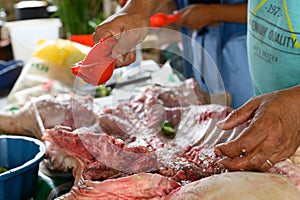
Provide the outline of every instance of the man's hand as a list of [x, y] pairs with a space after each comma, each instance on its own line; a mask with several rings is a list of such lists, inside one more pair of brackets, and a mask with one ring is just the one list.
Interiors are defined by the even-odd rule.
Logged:
[[102, 23], [95, 28], [94, 37], [95, 43], [102, 39], [112, 36], [114, 36], [118, 41], [112, 51], [112, 56], [117, 59], [116, 67], [125, 66], [135, 61], [135, 46], [143, 41], [146, 36], [148, 32], [149, 22], [150, 17], [155, 11], [162, 3], [161, 1], [157, 0], [129, 0], [119, 13], [114, 14], [108, 18]]
[[148, 32], [148, 28], [146, 28], [149, 23], [149, 18], [138, 12], [130, 13], [132, 12], [121, 12], [112, 16], [107, 19], [101, 24], [96, 27], [94, 34], [94, 40], [97, 42], [102, 39], [110, 36], [114, 36], [118, 41], [114, 47], [112, 51], [112, 56], [117, 59], [116, 67], [125, 66], [135, 61], [135, 46], [143, 41], [146, 36]]
[[219, 162], [220, 167], [224, 167], [230, 170], [251, 170], [266, 171], [274, 164], [291, 156], [296, 150], [300, 144], [300, 104], [299, 100], [300, 96], [300, 86], [267, 94], [253, 98], [240, 108], [231, 113], [224, 121], [217, 124], [218, 128], [226, 130], [233, 128], [238, 125], [244, 123], [249, 123], [249, 126], [243, 130], [239, 138], [226, 144], [217, 145], [215, 149], [216, 153], [226, 156], [224, 159]]
[[141, 15], [135, 14], [120, 13], [112, 16], [103, 22], [101, 25], [97, 26], [94, 35], [94, 40], [97, 42], [102, 39], [107, 37], [114, 36], [118, 40], [117, 44], [113, 47], [112, 52], [112, 57], [117, 58], [116, 67], [126, 66], [130, 64], [135, 61], [135, 49], [136, 45], [142, 42], [146, 36], [148, 32], [148, 19], [141, 19]]

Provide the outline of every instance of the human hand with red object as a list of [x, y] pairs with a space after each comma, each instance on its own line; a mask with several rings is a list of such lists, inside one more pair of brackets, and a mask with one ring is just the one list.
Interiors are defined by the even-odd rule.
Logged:
[[231, 113], [224, 121], [218, 123], [217, 126], [225, 131], [244, 123], [249, 123], [248, 127], [242, 131], [240, 137], [228, 143], [216, 146], [215, 151], [217, 154], [226, 156], [225, 158], [219, 162], [219, 166], [231, 170], [252, 170], [265, 171], [272, 167], [275, 163], [288, 158], [294, 154], [300, 144], [300, 111], [299, 113], [300, 105], [299, 101], [300, 95], [300, 86], [274, 92], [255, 97], [250, 100], [240, 108]]
[[109, 80], [112, 75], [115, 65], [116, 59], [112, 57], [111, 53], [113, 48], [116, 43], [115, 38], [111, 36], [101, 40], [96, 44], [93, 47], [83, 60], [75, 64], [71, 69], [74, 75], [79, 77], [86, 82], [92, 85], [99, 85], [103, 84]]
[[[135, 61], [135, 48], [137, 44], [141, 43], [149, 32], [149, 27], [150, 17], [159, 11], [163, 6], [170, 5], [167, 3], [173, 2], [170, 0], [161, 1], [159, 0], [129, 0], [126, 4], [119, 12], [109, 17], [102, 23], [96, 27], [94, 34], [94, 38], [95, 42], [107, 37], [112, 36], [118, 41], [112, 50], [112, 55], [116, 60], [115, 66], [118, 67], [125, 66]], [[117, 1], [120, 3], [122, 1]]]
[[[128, 6], [124, 7], [120, 12], [113, 15], [108, 18], [102, 23], [96, 27], [94, 34], [94, 40], [97, 42], [102, 39], [112, 36], [118, 41], [112, 50], [112, 57], [116, 58], [115, 66], [118, 67], [125, 66], [135, 61], [135, 49], [136, 45], [142, 42], [148, 33], [149, 19], [153, 10], [151, 2], [155, 2], [156, 0], [150, 1], [132, 1], [128, 2]], [[140, 9], [142, 7], [145, 9]]]

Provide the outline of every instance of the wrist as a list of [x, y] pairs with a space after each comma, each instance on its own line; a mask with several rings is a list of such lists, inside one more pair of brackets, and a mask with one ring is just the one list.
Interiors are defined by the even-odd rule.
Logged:
[[154, 13], [157, 6], [158, 6], [159, 0], [129, 0], [125, 7], [122, 10], [126, 12], [126, 13], [135, 14], [137, 13], [148, 18], [150, 18], [153, 14]]
[[[286, 103], [291, 109], [291, 110], [295, 111], [295, 115], [297, 116], [296, 120], [298, 121], [300, 118], [300, 111], [299, 113], [300, 105], [299, 101], [300, 97], [300, 85], [298, 85], [296, 86], [282, 90], [279, 90], [279, 93], [284, 95], [284, 100]], [[300, 126], [299, 124], [299, 128], [300, 130]]]

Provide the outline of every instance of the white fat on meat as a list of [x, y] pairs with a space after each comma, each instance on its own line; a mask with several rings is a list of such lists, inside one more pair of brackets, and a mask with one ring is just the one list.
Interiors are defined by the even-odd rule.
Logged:
[[187, 200], [185, 199], [194, 200], [262, 200], [281, 200], [285, 199], [292, 200], [300, 200], [300, 192], [293, 184], [289, 179], [284, 176], [276, 174], [267, 173], [251, 172], [229, 172], [227, 173], [220, 174], [205, 178], [195, 182], [186, 185], [176, 190], [169, 194], [167, 200]]

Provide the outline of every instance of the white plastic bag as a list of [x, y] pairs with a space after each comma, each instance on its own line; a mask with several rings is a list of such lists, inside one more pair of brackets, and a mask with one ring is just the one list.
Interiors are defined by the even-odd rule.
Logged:
[[55, 41], [40, 41], [30, 59], [23, 68], [22, 72], [7, 98], [7, 103], [13, 103], [22, 104], [29, 98], [46, 94], [71, 93], [75, 78], [70, 69], [73, 64], [83, 59], [90, 48], [67, 40], [59, 39]]

